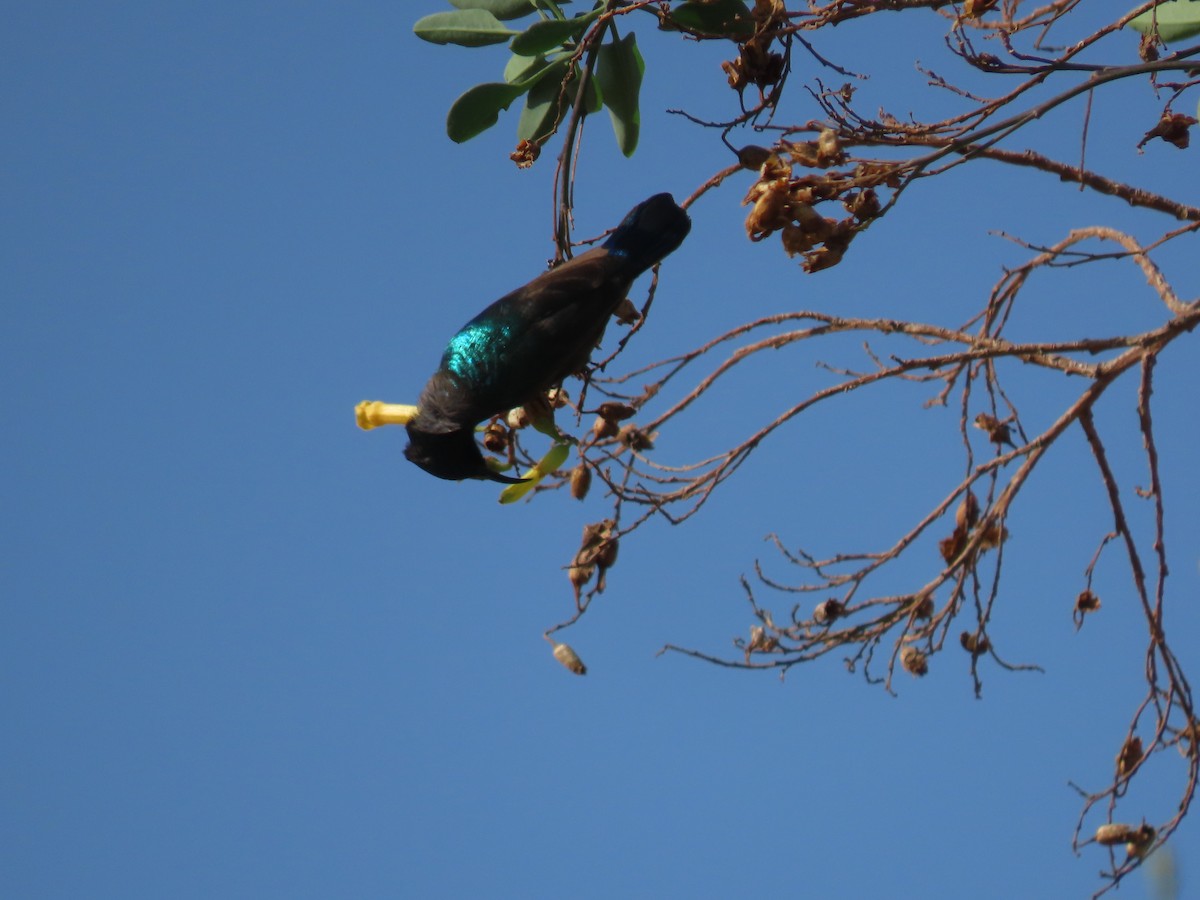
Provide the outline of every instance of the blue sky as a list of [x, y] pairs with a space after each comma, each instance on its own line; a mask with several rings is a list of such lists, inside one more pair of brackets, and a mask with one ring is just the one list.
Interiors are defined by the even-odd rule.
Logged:
[[[697, 517], [676, 528], [653, 522], [624, 545], [607, 591], [568, 637], [591, 669], [580, 679], [556, 665], [540, 635], [573, 607], [564, 571], [584, 524], [606, 514], [599, 492], [582, 505], [561, 494], [502, 509], [494, 486], [433, 480], [403, 460], [402, 430], [357, 431], [352, 406], [363, 398], [413, 402], [453, 331], [491, 300], [537, 274], [550, 254], [552, 151], [527, 173], [509, 163], [515, 117], [461, 147], [444, 138], [444, 110], [466, 86], [499, 77], [505, 54], [425, 45], [410, 30], [428, 4], [36, 4], [8, 8], [0, 58], [5, 141], [0, 146], [5, 561], [1, 571], [0, 894], [20, 898], [809, 896], [1086, 897], [1106, 861], [1096, 848], [1069, 850], [1079, 800], [1066, 782], [1103, 787], [1140, 694], [1145, 639], [1126, 569], [1113, 553], [1097, 571], [1104, 607], [1077, 635], [1069, 614], [1087, 562], [1109, 523], [1098, 477], [1073, 430], [1035, 475], [1011, 519], [1005, 580], [991, 634], [1007, 659], [1044, 665], [1045, 674], [1012, 674], [984, 665], [984, 700], [974, 699], [966, 655], [949, 648], [920, 682], [902, 674], [894, 699], [830, 659], [776, 679], [654, 654], [666, 641], [722, 653], [752, 625], [737, 580], [756, 560], [788, 579], [764, 534], [819, 552], [875, 549], [893, 540], [960, 477], [957, 410], [924, 410], [921, 390], [886, 388], [805, 415], [770, 439]], [[855, 244], [842, 267], [807, 277], [774, 244], [746, 242], [739, 203], [750, 177], [737, 178], [693, 207], [694, 232], [664, 267], [652, 317], [625, 360], [628, 367], [682, 351], [757, 315], [797, 308], [961, 323], [1023, 252], [991, 231], [1052, 243], [1080, 224], [1114, 224], [1151, 238], [1158, 220], [1034, 175], [992, 165], [924, 185]], [[577, 198], [579, 234], [596, 234], [654, 191], [687, 195], [730, 160], [714, 136], [661, 110], [729, 115], [719, 53], [644, 29], [643, 144], [631, 161], [619, 157], [604, 117], [588, 122]], [[1161, 357], [1155, 401], [1168, 506], [1169, 620], [1183, 664], [1196, 680], [1200, 547], [1196, 351], [1182, 342]], [[856, 341], [781, 350], [728, 380], [660, 449], [682, 462], [689, 442], [743, 434], [830, 378], [815, 362], [865, 366]], [[1013, 325], [1019, 334], [1093, 335], [1161, 321], [1157, 302], [1128, 263], [1035, 278]], [[1159, 109], [1141, 84], [1097, 100], [1088, 162], [1101, 171], [1196, 201], [1193, 154], [1159, 143], [1133, 151]], [[941, 24], [889, 17], [889, 35], [840, 27], [821, 50], [897, 61], [888, 78], [864, 86], [897, 111], [924, 109], [912, 60], [936, 61]], [[1128, 495], [1144, 481], [1131, 384], [1116, 387], [1096, 411]], [[1171, 815], [1184, 768], [1165, 754], [1124, 803], [1155, 821]], [[1061, 385], [1010, 373], [1028, 423], [1048, 424], [1071, 396]], [[1198, 294], [1191, 243], [1160, 257], [1183, 298]], [[1177, 834], [1175, 857], [1188, 896], [1200, 861], [1194, 816]], [[1080, 104], [1036, 128], [1051, 149], [1077, 146]], [[934, 568], [914, 561], [894, 575], [921, 584]], [[1140, 872], [1119, 896], [1153, 896]], [[799, 94], [793, 87], [796, 121], [816, 115]]]

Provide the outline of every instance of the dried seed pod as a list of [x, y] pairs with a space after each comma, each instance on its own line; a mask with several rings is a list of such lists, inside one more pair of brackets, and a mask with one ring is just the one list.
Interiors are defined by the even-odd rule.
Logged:
[[600, 542], [595, 551], [593, 558], [597, 565], [604, 569], [610, 568], [614, 566], [617, 560], [619, 545], [618, 539], [614, 537], [608, 537]]
[[1101, 602], [1097, 595], [1093, 593], [1090, 589], [1086, 589], [1079, 594], [1076, 600], [1075, 607], [1075, 611], [1081, 614], [1087, 614], [1098, 610], [1101, 606]]
[[588, 564], [580, 565], [574, 564], [568, 567], [568, 577], [575, 591], [577, 600], [581, 590], [591, 579], [595, 571], [595, 566]]
[[958, 529], [969, 530], [977, 523], [979, 516], [979, 506], [977, 498], [972, 491], [968, 489], [956, 511], [955, 521]]
[[1156, 136], [1180, 149], [1185, 149], [1189, 146], [1190, 140], [1189, 128], [1197, 123], [1197, 119], [1183, 114], [1174, 113], [1165, 109], [1158, 124], [1145, 134], [1137, 146], [1138, 150]]
[[506, 416], [506, 421], [510, 429], [517, 430], [527, 427], [530, 422], [530, 417], [524, 406], [511, 409]]
[[982, 527], [982, 531], [979, 544], [979, 548], [982, 550], [992, 549], [1000, 546], [1009, 536], [1009, 530], [998, 521], [987, 521]]
[[1143, 745], [1141, 739], [1136, 736], [1131, 736], [1124, 744], [1117, 758], [1117, 772], [1119, 776], [1125, 776], [1131, 773], [1143, 758]]
[[586, 674], [587, 670], [585, 665], [575, 651], [570, 646], [563, 643], [555, 643], [553, 649], [553, 655], [561, 664], [575, 674], [580, 675]]
[[517, 168], [524, 169], [529, 168], [537, 159], [540, 154], [540, 145], [534, 142], [527, 140], [521, 140], [518, 144], [514, 152], [510, 155], [510, 159], [517, 164]]
[[635, 407], [623, 403], [607, 401], [600, 404], [597, 410], [597, 414], [603, 418], [615, 422], [623, 421], [632, 417], [636, 412]]
[[929, 594], [924, 594], [919, 597], [912, 610], [912, 615], [914, 619], [923, 619], [927, 620], [931, 618], [933, 614], [934, 608], [933, 597]]
[[904, 669], [915, 676], [920, 677], [926, 675], [928, 671], [927, 655], [915, 647], [910, 646], [904, 648], [901, 652], [900, 657], [901, 663]]
[[998, 0], [965, 0], [963, 7], [963, 14], [964, 18], [979, 18], [996, 6]]
[[956, 528], [950, 536], [939, 541], [939, 552], [947, 565], [953, 564], [964, 550], [967, 542], [967, 530], [963, 528]]
[[569, 395], [565, 389], [560, 386], [549, 390], [547, 394], [547, 399], [550, 405], [554, 409], [560, 409], [567, 405], [569, 401]]
[[817, 143], [817, 155], [818, 163], [824, 167], [838, 165], [845, 161], [846, 156], [843, 150], [837, 133], [831, 129], [824, 129], [819, 135]]
[[598, 440], [616, 437], [620, 430], [619, 426], [612, 420], [598, 416], [594, 422], [592, 427], [593, 439]]
[[820, 241], [802, 226], [790, 223], [784, 227], [781, 233], [781, 240], [785, 251], [790, 257], [810, 251]]
[[1009, 425], [986, 413], [981, 412], [975, 417], [974, 422], [975, 427], [986, 432], [990, 441], [998, 445], [1007, 444], [1012, 447], [1017, 447], [1012, 439]]
[[760, 170], [763, 165], [771, 157], [771, 152], [769, 149], [754, 145], [749, 145], [737, 151], [737, 155], [739, 162], [743, 168], [754, 171]]
[[830, 598], [816, 605], [813, 612], [813, 621], [819, 625], [827, 625], [832, 623], [843, 614], [845, 608], [839, 600]]
[[759, 182], [751, 192], [753, 199], [749, 194], [746, 202], [753, 202], [754, 206], [746, 219], [745, 226], [750, 241], [760, 241], [787, 224], [790, 219], [788, 212], [788, 182], [783, 179], [767, 183]]
[[873, 189], [868, 188], [851, 195], [843, 201], [843, 205], [855, 218], [861, 222], [872, 219], [878, 216], [882, 207], [877, 194]]
[[620, 441], [634, 451], [643, 451], [653, 449], [654, 445], [653, 440], [656, 435], [648, 433], [634, 424], [627, 424], [619, 429], [619, 437]]
[[963, 631], [960, 636], [960, 642], [963, 648], [974, 656], [978, 656], [988, 652], [990, 648], [990, 644], [985, 635], [976, 635], [967, 631]]
[[1139, 828], [1134, 831], [1126, 845], [1127, 856], [1140, 858], [1144, 856], [1150, 848], [1156, 837], [1156, 829], [1144, 822]]
[[793, 142], [788, 145], [788, 151], [793, 161], [798, 164], [810, 168], [817, 168], [820, 164], [820, 152], [818, 142], [806, 141], [804, 142]]
[[1097, 843], [1107, 846], [1114, 846], [1130, 841], [1137, 832], [1137, 830], [1128, 825], [1119, 823], [1108, 823], [1098, 827], [1094, 838]]
[[484, 446], [488, 451], [496, 453], [504, 452], [508, 446], [508, 433], [504, 425], [498, 422], [492, 422], [484, 429], [482, 442]]
[[592, 476], [591, 471], [585, 463], [581, 462], [572, 470], [570, 478], [570, 490], [572, 497], [578, 500], [583, 500], [586, 496], [590, 487]]
[[1159, 59], [1158, 38], [1153, 34], [1144, 34], [1139, 41], [1138, 54], [1140, 59], [1144, 62], [1154, 62]]

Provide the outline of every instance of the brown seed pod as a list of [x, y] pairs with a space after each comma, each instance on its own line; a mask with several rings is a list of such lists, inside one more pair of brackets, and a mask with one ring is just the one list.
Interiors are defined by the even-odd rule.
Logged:
[[632, 417], [636, 412], [635, 407], [625, 404], [611, 401], [607, 401], [600, 404], [597, 410], [597, 414], [601, 417], [608, 420], [616, 422], [623, 421]]
[[743, 168], [753, 171], [760, 170], [763, 165], [771, 157], [771, 151], [764, 147], [753, 145], [749, 145], [737, 151], [737, 155], [739, 162]]
[[567, 405], [570, 399], [567, 391], [560, 386], [550, 390], [547, 394], [547, 399], [550, 405], [554, 409], [560, 409]]
[[972, 491], [968, 489], [956, 511], [956, 526], [961, 529], [968, 530], [977, 523], [979, 516], [979, 506], [977, 498]]
[[919, 597], [913, 608], [912, 615], [914, 619], [929, 619], [933, 616], [934, 606], [932, 595], [924, 594]]
[[816, 605], [813, 612], [813, 621], [819, 625], [827, 625], [832, 623], [843, 614], [845, 608], [839, 600], [830, 598]]
[[580, 675], [586, 674], [587, 668], [578, 655], [570, 646], [563, 643], [555, 643], [553, 649], [553, 655], [562, 665], [575, 674]]
[[598, 546], [595, 551], [594, 557], [596, 564], [605, 569], [613, 567], [617, 559], [619, 544], [618, 539], [614, 537], [610, 537], [603, 540]]
[[1141, 739], [1136, 736], [1131, 736], [1124, 744], [1117, 758], [1117, 772], [1119, 776], [1124, 776], [1129, 774], [1133, 771], [1143, 758], [1143, 745]]
[[989, 521], [984, 524], [979, 544], [981, 550], [993, 549], [999, 546], [1009, 538], [1009, 530], [997, 521]]
[[482, 441], [485, 448], [489, 451], [495, 453], [502, 453], [508, 448], [508, 432], [504, 425], [498, 422], [492, 422], [484, 429]]
[[1190, 140], [1189, 128], [1197, 123], [1197, 119], [1183, 114], [1173, 113], [1169, 110], [1164, 110], [1161, 119], [1157, 125], [1145, 134], [1137, 146], [1138, 150], [1156, 136], [1180, 149], [1185, 149], [1189, 146]]
[[788, 184], [786, 180], [781, 179], [773, 182], [759, 182], [752, 189], [745, 202], [753, 202], [753, 207], [744, 224], [750, 241], [760, 241], [787, 224], [790, 219], [788, 212]]
[[967, 541], [967, 530], [963, 528], [956, 528], [950, 536], [939, 541], [939, 552], [947, 565], [953, 564], [965, 548]]
[[598, 416], [595, 420], [592, 427], [592, 432], [595, 440], [600, 440], [615, 437], [619, 433], [620, 428], [614, 421]]
[[963, 631], [960, 636], [960, 642], [963, 648], [974, 656], [978, 656], [988, 652], [990, 648], [990, 644], [986, 636], [981, 635], [977, 636], [971, 632]]
[[904, 648], [901, 652], [900, 657], [901, 663], [904, 669], [915, 676], [920, 677], [926, 675], [928, 671], [928, 664], [926, 654], [915, 647], [910, 646]]
[[577, 596], [582, 588], [591, 580], [595, 570], [595, 566], [590, 564], [572, 564], [568, 569], [568, 577], [575, 590]]
[[572, 471], [570, 478], [570, 490], [572, 497], [578, 500], [583, 500], [586, 496], [590, 487], [592, 476], [591, 471], [584, 462], [580, 462]]
[[1144, 822], [1139, 828], [1134, 831], [1126, 845], [1127, 856], [1140, 858], [1144, 856], [1150, 848], [1156, 837], [1156, 829]]
[[842, 204], [855, 218], [861, 222], [872, 219], [878, 216], [882, 207], [877, 194], [873, 189], [868, 188], [849, 196]]
[[845, 161], [846, 157], [837, 133], [831, 129], [824, 129], [819, 135], [817, 143], [817, 157], [819, 165], [823, 167], [838, 165]]
[[1107, 846], [1115, 846], [1131, 840], [1137, 831], [1129, 825], [1118, 823], [1108, 823], [1098, 827], [1094, 838], [1097, 843]]
[[1154, 34], [1147, 34], [1142, 36], [1139, 42], [1138, 53], [1140, 59], [1144, 62], [1153, 62], [1159, 60], [1158, 39]]
[[619, 431], [619, 440], [634, 451], [643, 451], [653, 449], [654, 445], [653, 440], [656, 435], [649, 434], [634, 424], [628, 424], [621, 427]]
[[1077, 630], [1082, 627], [1085, 616], [1100, 609], [1101, 603], [1100, 598], [1089, 589], [1085, 589], [1077, 596], [1072, 615]]

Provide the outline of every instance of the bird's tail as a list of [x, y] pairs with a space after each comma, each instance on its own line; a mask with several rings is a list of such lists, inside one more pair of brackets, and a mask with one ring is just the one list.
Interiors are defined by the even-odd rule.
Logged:
[[653, 266], [679, 247], [690, 231], [691, 223], [687, 213], [676, 204], [671, 194], [660, 192], [634, 207], [603, 245], [611, 254], [625, 257], [638, 274]]

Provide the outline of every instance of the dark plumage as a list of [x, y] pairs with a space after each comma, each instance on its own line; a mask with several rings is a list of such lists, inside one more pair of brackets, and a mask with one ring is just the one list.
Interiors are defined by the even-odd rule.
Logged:
[[406, 426], [410, 440], [404, 455], [429, 473], [444, 479], [484, 478], [505, 483], [521, 481], [489, 470], [475, 441], [474, 428], [480, 421], [522, 405], [585, 367], [610, 318], [635, 279], [682, 244], [690, 229], [690, 219], [668, 193], [657, 194], [635, 207], [600, 247], [589, 250], [497, 300], [464, 326], [449, 342], [439, 367], [420, 394], [417, 416]]

